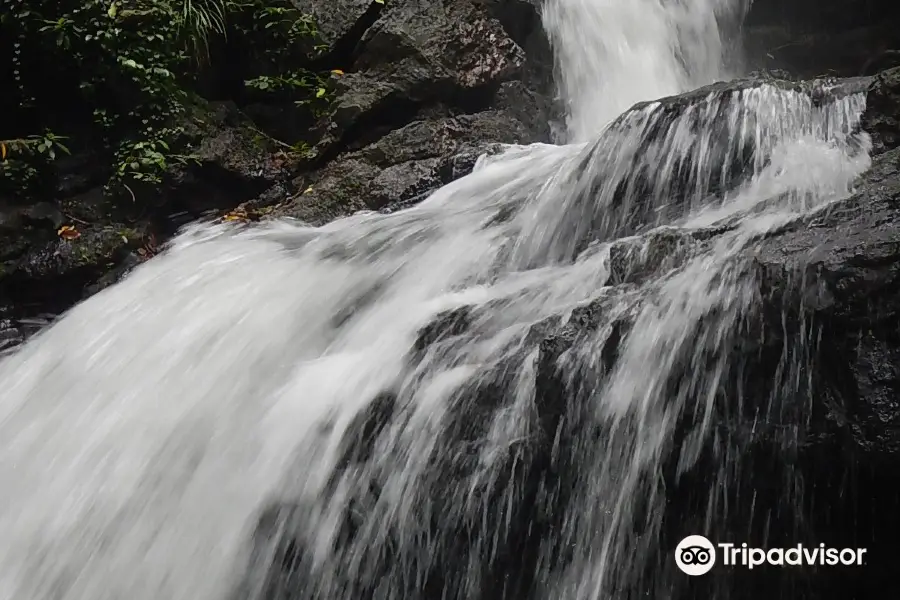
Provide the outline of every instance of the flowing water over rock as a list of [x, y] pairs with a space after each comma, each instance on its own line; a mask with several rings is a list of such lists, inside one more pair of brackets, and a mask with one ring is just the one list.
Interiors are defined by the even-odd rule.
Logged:
[[[848, 194], [853, 179], [868, 166], [868, 139], [857, 127], [866, 97], [851, 88], [792, 89], [756, 83], [715, 86], [681, 101], [653, 101], [626, 112], [596, 137], [583, 112], [572, 120], [589, 144], [519, 147], [481, 160], [474, 174], [447, 186], [416, 207], [391, 214], [359, 214], [316, 229], [278, 222], [248, 229], [206, 224], [192, 226], [163, 254], [76, 308], [0, 364], [0, 600], [133, 600], [485, 598], [597, 599], [649, 593], [668, 585], [659, 541], [666, 479], [689, 471], [715, 435], [714, 416], [740, 366], [733, 348], [754, 320], [759, 294], [749, 257], [763, 235]], [[671, 37], [696, 35], [678, 28], [689, 3], [677, 4], [657, 22], [669, 38], [644, 29], [627, 40], [657, 44], [651, 70], [633, 50], [620, 50], [623, 66], [668, 74], [657, 89], [631, 88], [634, 100], [682, 91], [713, 72], [694, 52], [673, 50]], [[631, 8], [597, 1], [595, 8], [615, 8], [612, 24], [585, 24], [630, 36]], [[721, 512], [714, 483], [707, 502], [710, 519]], [[593, 6], [583, 0], [551, 8], [559, 19], [574, 5]], [[610, 99], [610, 112], [631, 98]], [[714, 24], [689, 21], [709, 33]]]
[[726, 32], [739, 23], [749, 5], [749, 0], [676, 0], [669, 2], [658, 0], [548, 0], [544, 7], [544, 24], [556, 52], [559, 82], [568, 110], [568, 133], [571, 141], [580, 142], [591, 140], [613, 119], [636, 102], [677, 94], [733, 75], [727, 67], [730, 50]]

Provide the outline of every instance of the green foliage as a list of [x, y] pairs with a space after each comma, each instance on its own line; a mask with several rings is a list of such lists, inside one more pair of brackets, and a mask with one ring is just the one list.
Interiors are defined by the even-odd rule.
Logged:
[[[0, 185], [5, 184], [9, 187], [22, 189], [31, 188], [36, 182], [52, 161], [56, 159], [58, 152], [70, 154], [69, 150], [62, 142], [65, 138], [47, 131], [40, 135], [32, 135], [25, 138], [4, 140], [0, 141], [0, 164], [6, 168], [0, 168]], [[17, 160], [11, 157], [21, 157]]]
[[182, 12], [179, 24], [182, 38], [195, 58], [209, 58], [209, 40], [211, 35], [227, 36], [227, 21], [229, 9], [236, 5], [220, 0], [182, 0]]
[[286, 71], [266, 75], [301, 93], [296, 101], [324, 103], [326, 80], [320, 75], [287, 71], [291, 51], [306, 44], [305, 53], [321, 50], [315, 45], [316, 30], [313, 21], [293, 8], [288, 0], [0, 0], [0, 40], [9, 40], [8, 49], [0, 42], [0, 50], [5, 50], [9, 61], [9, 85], [0, 78], [9, 105], [0, 105], [8, 118], [0, 127], [0, 193], [29, 194], [55, 159], [69, 151], [55, 132], [67, 134], [73, 150], [103, 150], [108, 155], [111, 193], [131, 182], [159, 183], [174, 164], [191, 161], [184, 130], [194, 79], [211, 60], [211, 48], [215, 42], [237, 37], [253, 52], [272, 55], [269, 63]]
[[251, 3], [243, 5], [249, 9], [250, 19], [246, 34], [248, 41], [247, 46], [261, 63], [269, 65], [273, 72], [245, 81], [245, 87], [270, 94], [276, 94], [292, 99], [296, 104], [307, 107], [317, 116], [324, 115], [330, 107], [332, 98], [329, 92], [329, 79], [327, 75], [314, 70], [292, 68], [298, 61], [298, 51], [306, 57], [316, 57], [328, 47], [318, 42], [319, 35], [312, 17], [304, 14], [287, 2], [272, 1], [265, 4]]

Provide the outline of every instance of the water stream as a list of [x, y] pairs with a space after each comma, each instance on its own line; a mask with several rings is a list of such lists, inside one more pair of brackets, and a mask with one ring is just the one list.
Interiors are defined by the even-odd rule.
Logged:
[[[544, 19], [557, 51], [571, 144], [522, 146], [480, 161], [474, 173], [439, 190], [418, 206], [391, 214], [358, 214], [315, 229], [279, 221], [247, 228], [205, 223], [187, 227], [166, 252], [136, 269], [126, 279], [77, 306], [0, 363], [0, 600], [194, 600], [300, 598], [331, 600], [523, 598], [593, 600], [624, 596], [656, 551], [665, 490], [658, 471], [674, 451], [680, 469], [688, 470], [708, 437], [723, 378], [730, 376], [732, 343], [757, 303], [748, 252], [764, 233], [842, 197], [869, 163], [866, 136], [856, 131], [865, 96], [838, 93], [825, 102], [772, 85], [715, 89], [675, 113], [653, 99], [686, 91], [726, 75], [721, 23], [743, 9], [724, 0], [549, 0]], [[592, 322], [555, 352], [541, 340], [587, 316]], [[563, 393], [551, 402], [547, 395], [547, 364]], [[686, 433], [679, 423], [693, 414]]]

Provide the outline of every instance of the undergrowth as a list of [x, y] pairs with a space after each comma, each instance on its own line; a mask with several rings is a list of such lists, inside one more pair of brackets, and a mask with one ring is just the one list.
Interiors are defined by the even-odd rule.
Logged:
[[57, 161], [71, 154], [102, 152], [108, 193], [121, 193], [131, 182], [160, 183], [173, 165], [193, 161], [184, 133], [185, 118], [196, 98], [197, 81], [210, 70], [228, 44], [239, 44], [241, 52], [259, 64], [257, 76], [247, 78], [246, 89], [289, 95], [295, 102], [318, 114], [328, 109], [330, 98], [326, 76], [306, 67], [321, 49], [314, 20], [295, 9], [288, 0], [0, 0], [0, 49], [5, 55], [6, 73], [0, 72], [0, 115], [0, 196], [31, 197], [46, 195]]

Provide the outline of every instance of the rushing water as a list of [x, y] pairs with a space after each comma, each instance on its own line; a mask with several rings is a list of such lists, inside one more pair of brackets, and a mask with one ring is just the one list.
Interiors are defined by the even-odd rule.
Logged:
[[674, 95], [734, 75], [728, 67], [735, 52], [725, 34], [745, 15], [750, 0], [576, 0], [547, 0], [543, 14], [545, 27], [556, 52], [559, 84], [568, 109], [568, 138], [575, 142], [591, 141], [611, 120], [637, 102]]
[[[730, 368], [734, 339], [755, 308], [756, 294], [747, 256], [762, 234], [847, 194], [853, 178], [868, 167], [866, 136], [854, 134], [866, 98], [852, 93], [813, 103], [809, 94], [770, 86], [714, 90], [675, 112], [654, 101], [619, 115], [632, 102], [684, 91], [720, 75], [722, 44], [716, 19], [724, 1], [552, 0], [545, 15], [558, 47], [574, 145], [518, 147], [481, 161], [473, 174], [436, 192], [419, 206], [388, 215], [361, 214], [314, 229], [280, 221], [246, 229], [210, 224], [192, 225], [167, 250], [118, 284], [85, 301], [0, 364], [0, 600], [203, 600], [268, 597], [334, 600], [522, 598], [597, 600], [626, 594], [655, 553], [665, 492], [657, 471], [673, 452], [680, 473], [697, 461]], [[567, 345], [537, 344], [553, 332], [575, 332]], [[676, 426], [686, 413], [696, 416], [687, 432]]]

